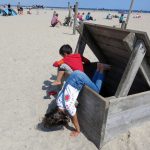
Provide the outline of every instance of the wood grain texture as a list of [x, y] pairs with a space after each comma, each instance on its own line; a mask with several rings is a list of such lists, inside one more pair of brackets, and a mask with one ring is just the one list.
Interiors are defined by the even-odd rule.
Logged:
[[128, 93], [131, 87], [135, 77], [141, 64], [146, 52], [146, 49], [143, 43], [143, 41], [139, 40], [138, 40], [136, 44], [135, 48], [132, 52], [131, 56], [124, 73], [117, 90], [115, 96], [118, 97], [127, 96]]

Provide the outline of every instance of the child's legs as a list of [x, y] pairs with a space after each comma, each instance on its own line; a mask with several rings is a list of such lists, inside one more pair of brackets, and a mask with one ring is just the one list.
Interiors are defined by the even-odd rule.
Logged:
[[96, 71], [92, 79], [93, 82], [99, 90], [99, 92], [100, 92], [104, 78], [104, 74], [102, 72]]
[[97, 92], [99, 92], [99, 90], [96, 86], [90, 79], [86, 74], [80, 71], [74, 71], [68, 78], [66, 81], [66, 84], [70, 84], [71, 85], [75, 88], [79, 90], [81, 90], [84, 85], [86, 85], [92, 89]]

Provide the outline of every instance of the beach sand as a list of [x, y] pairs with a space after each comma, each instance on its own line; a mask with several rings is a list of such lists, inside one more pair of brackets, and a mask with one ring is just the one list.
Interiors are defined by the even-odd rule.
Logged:
[[[38, 16], [36, 10], [32, 11], [32, 15], [26, 15], [10, 17], [0, 17], [0, 97], [0, 150], [54, 150], [95, 150], [97, 149], [94, 144], [87, 139], [82, 133], [76, 138], [72, 138], [69, 136], [70, 130], [66, 129], [52, 132], [46, 132], [38, 130], [37, 126], [41, 121], [50, 103], [55, 100], [53, 96], [51, 99], [44, 99], [47, 87], [50, 84], [49, 77], [56, 77], [57, 70], [52, 65], [54, 61], [60, 59], [61, 57], [58, 52], [59, 48], [64, 44], [70, 44], [75, 49], [79, 34], [72, 35], [72, 28], [62, 26], [54, 28], [50, 27], [50, 21], [53, 11], [51, 10], [39, 10]], [[149, 150], [150, 144], [150, 122], [146, 122], [139, 126], [132, 128], [128, 132], [120, 136], [103, 146], [102, 150]], [[142, 18], [138, 19], [134, 19], [131, 17], [128, 28], [147, 32], [150, 37], [150, 14], [142, 14]], [[106, 20], [105, 18], [108, 12], [104, 12], [92, 11], [92, 14], [96, 20], [94, 23], [119, 27], [118, 19]], [[86, 51], [84, 55], [92, 61], [97, 60], [87, 46]], [[60, 19], [63, 23], [64, 18], [69, 13], [65, 10], [56, 10], [60, 15]], [[112, 13], [116, 15], [116, 12]]]

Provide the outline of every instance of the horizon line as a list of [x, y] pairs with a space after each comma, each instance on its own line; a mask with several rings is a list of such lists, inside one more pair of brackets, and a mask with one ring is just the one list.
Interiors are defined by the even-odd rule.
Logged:
[[[126, 11], [126, 12], [130, 10], [128, 9], [123, 9], [119, 8], [121, 9], [117, 8], [90, 8], [84, 7], [80, 7], [77, 9], [90, 10], [100, 10], [115, 11]], [[68, 9], [68, 7], [58, 6], [52, 6], [38, 5], [34, 4], [36, 5], [22, 5], [22, 7], [26, 7], [39, 6], [43, 6], [45, 8], [55, 8]], [[150, 10], [146, 10], [140, 9], [141, 10], [137, 9], [131, 10], [134, 12], [140, 12], [138, 11], [145, 12], [150, 12]], [[8, 4], [1, 4], [0, 2], [0, 6], [6, 5]], [[10, 6], [15, 6], [15, 7], [18, 5], [12, 5]]]

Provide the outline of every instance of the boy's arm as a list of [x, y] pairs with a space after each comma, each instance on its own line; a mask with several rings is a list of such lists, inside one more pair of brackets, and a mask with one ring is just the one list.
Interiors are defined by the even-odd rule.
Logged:
[[82, 62], [86, 63], [84, 64], [91, 63], [89, 62], [91, 61], [83, 56], [81, 56], [82, 60]]
[[64, 63], [64, 60], [62, 59], [58, 61], [55, 61], [53, 65], [54, 67], [58, 67]]
[[79, 135], [80, 133], [80, 127], [78, 122], [77, 113], [75, 113], [74, 117], [73, 115], [71, 119], [73, 124], [75, 128], [75, 130], [71, 132], [70, 136], [74, 136], [75, 137]]

